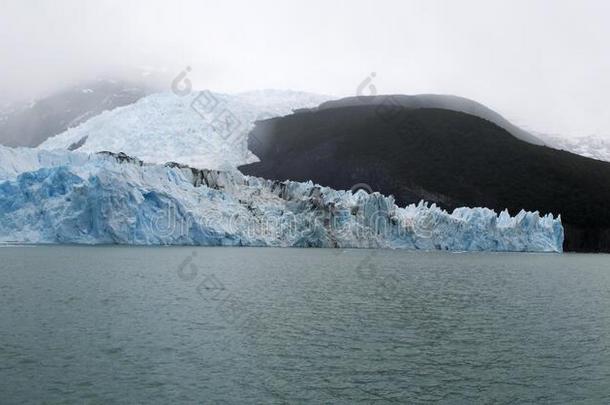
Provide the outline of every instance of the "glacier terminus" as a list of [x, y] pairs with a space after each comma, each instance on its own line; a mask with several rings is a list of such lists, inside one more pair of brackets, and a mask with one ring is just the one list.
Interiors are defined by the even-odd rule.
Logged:
[[450, 213], [436, 206], [422, 202], [398, 208], [392, 197], [360, 190], [356, 192], [336, 190], [309, 182], [273, 181], [243, 175], [235, 169], [221, 170], [197, 169], [178, 163], [150, 164], [123, 154], [104, 152], [91, 154], [74, 151], [0, 147], [0, 243], [174, 245], [360, 248], [387, 248], [462, 251], [496, 251], [561, 252], [564, 235], [560, 217], [522, 211], [512, 217], [506, 210], [498, 214], [487, 208], [459, 208]]

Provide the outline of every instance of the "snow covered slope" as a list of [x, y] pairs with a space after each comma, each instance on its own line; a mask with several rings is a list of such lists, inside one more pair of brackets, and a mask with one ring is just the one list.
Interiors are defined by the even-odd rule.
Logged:
[[[401, 208], [396, 206], [392, 197], [385, 197], [377, 193], [338, 191], [311, 183], [279, 182], [244, 176], [236, 171], [199, 170], [175, 164], [150, 165], [124, 155], [105, 154], [89, 155], [72, 152], [56, 152], [52, 156], [40, 150], [37, 157], [25, 149], [0, 153], [0, 167], [12, 168], [0, 173], [0, 242], [101, 244], [106, 243], [148, 245], [166, 244], [199, 245], [331, 247], [378, 247], [416, 249], [441, 249], [455, 251], [529, 251], [562, 252], [563, 230], [560, 219], [523, 211], [513, 218], [503, 211], [500, 215], [486, 208], [459, 208], [450, 214], [436, 207], [422, 203]], [[26, 164], [17, 164], [21, 153]]]
[[108, 79], [98, 79], [77, 84], [35, 100], [13, 104], [4, 108], [0, 107], [0, 144], [11, 146], [20, 146], [35, 147], [51, 137], [64, 132], [69, 128], [74, 127], [107, 110], [131, 104], [143, 97], [156, 91], [157, 87], [148, 81], [133, 79], [118, 80]]
[[569, 138], [557, 136], [539, 135], [545, 141], [547, 145], [553, 148], [570, 152], [583, 156], [599, 160], [610, 162], [610, 139], [608, 139], [596, 136], [586, 136], [573, 138]]
[[102, 151], [123, 152], [148, 162], [161, 163], [173, 161], [196, 167], [214, 169], [232, 167], [256, 161], [256, 157], [247, 149], [247, 136], [256, 120], [291, 113], [294, 108], [312, 107], [326, 101], [328, 97], [293, 91], [266, 90], [232, 95], [214, 93], [207, 91], [195, 92], [185, 96], [178, 96], [172, 93], [159, 93], [148, 96], [131, 105], [105, 112], [44, 142], [39, 148], [48, 149], [76, 150], [90, 153]]

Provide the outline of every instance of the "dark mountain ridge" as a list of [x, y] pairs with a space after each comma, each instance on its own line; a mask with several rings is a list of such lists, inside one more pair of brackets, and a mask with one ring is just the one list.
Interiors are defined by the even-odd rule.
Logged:
[[405, 95], [396, 94], [394, 95], [364, 96], [357, 96], [328, 101], [314, 109], [306, 110], [308, 109], [299, 110], [299, 112], [311, 111], [319, 111], [327, 109], [333, 109], [345, 107], [354, 107], [366, 105], [377, 106], [380, 113], [390, 113], [398, 107], [413, 108], [432, 108], [443, 109], [467, 113], [492, 122], [510, 133], [517, 138], [527, 142], [539, 145], [543, 145], [546, 143], [537, 137], [513, 124], [497, 112], [478, 102], [467, 98], [453, 95], [431, 94]]
[[278, 180], [312, 181], [339, 189], [349, 189], [359, 183], [366, 183], [373, 191], [394, 195], [398, 204], [403, 206], [423, 199], [434, 202], [447, 209], [463, 206], [485, 206], [499, 211], [507, 208], [513, 216], [521, 209], [546, 213], [561, 214], [566, 236], [564, 246], [565, 251], [610, 251], [610, 164], [523, 141], [492, 122], [463, 112], [441, 109], [404, 107], [400, 105], [382, 109], [378, 103], [314, 109], [286, 116], [258, 122], [250, 135], [249, 147], [262, 161], [239, 168], [246, 174]]

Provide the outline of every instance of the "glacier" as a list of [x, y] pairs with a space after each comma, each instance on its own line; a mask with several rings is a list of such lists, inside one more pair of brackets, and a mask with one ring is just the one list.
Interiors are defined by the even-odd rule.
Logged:
[[172, 161], [192, 166], [213, 169], [229, 169], [258, 160], [247, 148], [247, 135], [254, 126], [255, 121], [291, 113], [294, 109], [314, 107], [332, 97], [288, 90], [263, 90], [233, 94], [224, 94], [204, 90], [181, 96], [168, 92], [156, 93], [142, 98], [133, 104], [107, 111], [43, 142], [38, 148], [48, 150], [75, 150], [88, 153], [103, 151], [121, 152], [138, 157], [146, 162], [163, 164]]
[[397, 207], [392, 197], [360, 190], [356, 192], [335, 190], [308, 182], [274, 181], [242, 175], [238, 170], [196, 169], [179, 163], [153, 164], [126, 155], [107, 152], [93, 154], [54, 150], [0, 148], [0, 243], [50, 243], [160, 245], [249, 246], [420, 249], [424, 250], [562, 252], [563, 239], [562, 218], [522, 211], [512, 217], [506, 210], [498, 214], [488, 208], [459, 208], [450, 213], [436, 206], [422, 202], [404, 207]]

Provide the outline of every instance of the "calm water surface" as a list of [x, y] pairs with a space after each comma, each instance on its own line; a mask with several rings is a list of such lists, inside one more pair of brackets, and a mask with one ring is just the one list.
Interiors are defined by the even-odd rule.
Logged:
[[67, 247], [0, 247], [0, 403], [439, 403], [610, 403], [610, 255], [479, 254], [421, 253], [398, 251], [226, 248]]

